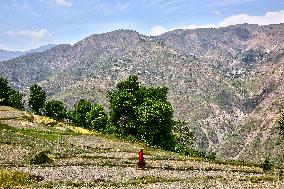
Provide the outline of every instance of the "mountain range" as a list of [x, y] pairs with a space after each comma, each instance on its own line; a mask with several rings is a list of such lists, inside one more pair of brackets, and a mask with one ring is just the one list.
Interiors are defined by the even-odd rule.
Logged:
[[12, 86], [28, 94], [29, 86], [34, 83], [38, 83], [46, 90], [49, 99], [55, 99], [62, 100], [70, 107], [81, 98], [108, 106], [106, 92], [114, 88], [119, 81], [126, 78], [130, 74], [138, 75], [141, 83], [147, 86], [165, 86], [169, 88], [169, 98], [175, 111], [175, 118], [184, 122], [179, 129], [183, 133], [194, 131], [196, 138], [195, 148], [210, 151], [215, 151], [220, 158], [259, 162], [268, 156], [275, 162], [284, 164], [283, 150], [284, 142], [277, 129], [277, 121], [280, 116], [280, 111], [284, 104], [283, 99], [284, 41], [284, 24], [259, 26], [259, 25], [242, 24], [220, 28], [177, 30], [171, 31], [158, 36], [146, 36], [131, 30], [118, 30], [102, 34], [96, 34], [88, 37], [72, 45], [59, 45], [41, 52], [26, 54], [13, 59], [1, 62], [0, 75], [6, 77]]
[[47, 44], [49, 45], [44, 45], [37, 48], [22, 52], [23, 51], [9, 51], [0, 49], [0, 62], [5, 60], [9, 60], [23, 55], [32, 53], [37, 52], [42, 52], [46, 50], [54, 47], [55, 46], [57, 45], [53, 44]]

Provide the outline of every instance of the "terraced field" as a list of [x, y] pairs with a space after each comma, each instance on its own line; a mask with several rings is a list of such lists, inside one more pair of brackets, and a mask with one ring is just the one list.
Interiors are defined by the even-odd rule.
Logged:
[[[217, 160], [213, 162], [147, 147], [142, 144], [130, 142], [126, 142], [113, 136], [96, 133], [67, 124], [63, 123], [58, 123], [51, 119], [44, 117], [34, 115], [26, 112], [13, 109], [9, 107], [0, 106], [0, 188], [96, 188], [284, 188], [284, 182], [282, 176], [282, 171], [278, 168], [268, 173], [264, 173], [258, 165], [242, 164], [235, 162], [222, 162]], [[38, 165], [30, 164], [32, 158], [40, 152], [44, 152], [53, 162]], [[143, 170], [136, 170], [137, 153], [141, 147], [145, 149], [146, 168]]]

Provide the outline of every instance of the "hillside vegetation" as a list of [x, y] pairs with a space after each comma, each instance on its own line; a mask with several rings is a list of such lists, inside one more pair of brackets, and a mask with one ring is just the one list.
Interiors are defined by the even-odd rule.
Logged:
[[[115, 188], [119, 187], [128, 188], [219, 188], [280, 188], [284, 187], [284, 183], [282, 179], [282, 171], [275, 167], [272, 172], [263, 173], [262, 169], [259, 165], [249, 164], [243, 164], [236, 162], [225, 162], [217, 161], [211, 162], [196, 158], [192, 158], [182, 155], [157, 149], [145, 147], [144, 144], [123, 141], [113, 136], [101, 134], [50, 119], [46, 117], [36, 115], [4, 106], [0, 106], [0, 187], [31, 188], [61, 188], [65, 187], [72, 188], [78, 187], [93, 188]], [[146, 162], [146, 166], [145, 170], [136, 170], [137, 153], [140, 148], [144, 148]]]
[[10, 81], [12, 86], [28, 95], [28, 87], [35, 83], [41, 85], [47, 93], [47, 99], [63, 100], [70, 108], [82, 98], [93, 103], [99, 103], [109, 108], [106, 96], [107, 92], [114, 88], [118, 82], [126, 78], [130, 75], [137, 75], [144, 86], [164, 86], [169, 89], [168, 98], [174, 109], [174, 117], [186, 124], [180, 125], [180, 131], [186, 133], [194, 133], [196, 140], [193, 147], [203, 150], [215, 151], [220, 158], [261, 163], [268, 156], [275, 162], [283, 164], [282, 150], [283, 141], [279, 136], [276, 124], [283, 106], [282, 97], [284, 88], [282, 79], [284, 58], [283, 54], [284, 44], [283, 38], [284, 32], [284, 25], [280, 24], [263, 26], [244, 24], [221, 28], [213, 28], [190, 30], [175, 30], [156, 37], [149, 37], [130, 30], [121, 30], [89, 36], [73, 45], [60, 45], [43, 52], [30, 54], [7, 61], [1, 62], [0, 75], [5, 77]]

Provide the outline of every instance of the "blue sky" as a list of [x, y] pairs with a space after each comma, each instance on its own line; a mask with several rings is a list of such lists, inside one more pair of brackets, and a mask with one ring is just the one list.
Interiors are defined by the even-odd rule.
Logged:
[[41, 45], [52, 43], [74, 43], [86, 37], [95, 33], [101, 33], [118, 29], [132, 29], [146, 35], [157, 35], [167, 31], [179, 28], [185, 28], [192, 29], [200, 27], [219, 27], [241, 23], [271, 24], [284, 23], [284, 0], [0, 0], [0, 49], [13, 50], [20, 50], [22, 51], [37, 47]]

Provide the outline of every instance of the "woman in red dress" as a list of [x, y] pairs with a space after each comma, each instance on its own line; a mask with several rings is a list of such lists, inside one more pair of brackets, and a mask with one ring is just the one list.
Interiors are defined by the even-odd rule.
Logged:
[[140, 169], [144, 169], [145, 165], [145, 163], [143, 149], [139, 149], [141, 150], [138, 152], [138, 157], [137, 168]]

